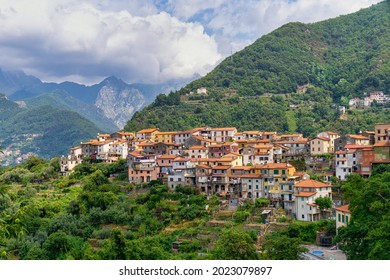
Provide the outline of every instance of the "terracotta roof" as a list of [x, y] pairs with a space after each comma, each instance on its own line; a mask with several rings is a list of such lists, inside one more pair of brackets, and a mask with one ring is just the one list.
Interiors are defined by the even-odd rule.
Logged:
[[206, 169], [210, 169], [213, 168], [208, 165], [202, 164], [198, 164], [197, 167], [200, 167]]
[[369, 140], [369, 138], [361, 135], [356, 135], [350, 134], [349, 137], [355, 139], [365, 140]]
[[276, 142], [275, 140], [275, 143], [282, 144], [307, 144], [308, 140], [295, 140], [291, 141], [278, 141]]
[[108, 137], [111, 135], [109, 134], [102, 134], [98, 133], [98, 136], [101, 137]]
[[193, 146], [189, 147], [189, 150], [207, 150], [207, 148], [203, 146]]
[[186, 158], [178, 157], [174, 159], [174, 162], [185, 162], [190, 161], [190, 158]]
[[218, 131], [233, 130], [238, 130], [234, 127], [226, 127], [224, 128], [213, 128], [210, 130]]
[[284, 135], [282, 135], [280, 136], [284, 138], [289, 137], [300, 137], [303, 135], [301, 134], [288, 134]]
[[252, 166], [236, 166], [231, 168], [233, 169], [231, 170], [251, 170], [252, 168]]
[[128, 154], [134, 157], [143, 157], [143, 155], [137, 151], [133, 151]]
[[349, 204], [345, 204], [347, 205], [343, 205], [339, 207], [335, 208], [335, 210], [343, 212], [350, 213], [349, 206]]
[[348, 144], [347, 144], [343, 147], [346, 149], [361, 149], [367, 147], [366, 145], [349, 144]]
[[157, 130], [156, 128], [150, 128], [148, 129], [144, 129], [137, 132], [138, 133], [151, 133]]
[[270, 164], [265, 164], [260, 166], [261, 169], [277, 169], [288, 168], [293, 167], [290, 164], [286, 163], [268, 163]]
[[261, 134], [261, 132], [259, 131], [243, 131], [243, 133], [248, 134]]
[[171, 135], [177, 133], [175, 132], [156, 132], [155, 136], [156, 135]]
[[293, 194], [297, 197], [308, 197], [312, 196], [316, 194], [316, 192], [301, 192], [297, 194]]
[[130, 132], [123, 132], [119, 131], [121, 132], [115, 132], [121, 135], [129, 135], [134, 136], [134, 133]]
[[346, 152], [341, 150], [339, 151], [337, 151], [336, 154], [345, 154]]
[[219, 166], [215, 166], [211, 168], [214, 170], [226, 170], [231, 168], [231, 166], [221, 165]]
[[76, 147], [72, 147], [71, 150], [81, 149], [80, 148], [82, 147], [80, 146], [74, 146]]
[[302, 181], [301, 181], [296, 184], [295, 183], [295, 187], [300, 187], [315, 188], [326, 187], [330, 187], [332, 186], [318, 181], [312, 180], [304, 180]]
[[316, 137], [311, 140], [313, 140], [318, 139], [324, 141], [330, 141], [330, 139], [325, 137]]
[[176, 155], [162, 155], [157, 158], [159, 159], [174, 159], [179, 156]]
[[375, 144], [374, 143], [374, 147], [390, 147], [390, 141], [381, 141]]

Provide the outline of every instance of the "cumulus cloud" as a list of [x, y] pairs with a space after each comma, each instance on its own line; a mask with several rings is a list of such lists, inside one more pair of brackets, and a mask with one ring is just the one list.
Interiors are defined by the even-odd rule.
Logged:
[[116, 75], [129, 82], [141, 82], [154, 83], [177, 78], [187, 78], [196, 73], [203, 74], [210, 70], [222, 59], [233, 52], [239, 51], [263, 35], [286, 23], [293, 21], [314, 22], [344, 14], [351, 13], [381, 1], [379, 0], [247, 0], [131, 0], [42, 0], [38, 1], [20, 0], [16, 1], [0, 0], [0, 67], [19, 69], [47, 80], [61, 80], [68, 79], [84, 82], [95, 82], [106, 76]]
[[124, 9], [120, 4], [114, 9], [102, 9], [105, 5], [104, 0], [98, 4], [93, 2], [67, 1], [33, 1], [0, 1], [0, 53], [1, 65], [11, 67], [28, 70], [33, 74], [40, 74], [52, 79], [66, 77], [85, 77], [85, 79], [97, 79], [110, 75], [116, 75], [130, 82], [160, 82], [168, 79], [187, 78], [196, 73], [205, 74], [221, 57], [217, 49], [217, 44], [213, 37], [205, 33], [202, 25], [198, 23], [189, 23], [181, 21], [165, 12], [158, 12], [151, 8], [147, 9], [139, 15], [133, 15], [132, 9]]

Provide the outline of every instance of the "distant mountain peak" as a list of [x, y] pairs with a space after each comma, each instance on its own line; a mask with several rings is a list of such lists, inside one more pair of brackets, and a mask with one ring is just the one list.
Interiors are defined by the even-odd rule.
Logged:
[[113, 87], [124, 87], [129, 85], [126, 83], [121, 79], [115, 76], [110, 76], [106, 78], [99, 84]]

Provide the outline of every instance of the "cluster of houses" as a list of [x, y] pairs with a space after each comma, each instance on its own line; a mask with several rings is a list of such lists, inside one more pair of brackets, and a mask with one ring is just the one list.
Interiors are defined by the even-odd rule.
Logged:
[[386, 104], [390, 102], [390, 98], [387, 94], [386, 96], [382, 91], [373, 91], [375, 92], [370, 92], [370, 95], [362, 98], [353, 98], [349, 100], [349, 106], [351, 109], [362, 108], [367, 108], [371, 106], [374, 101], [378, 104], [382, 105]]
[[[231, 200], [265, 198], [269, 199], [273, 205], [283, 207], [288, 214], [299, 220], [308, 221], [320, 220], [322, 213], [314, 201], [319, 197], [332, 197], [331, 176], [344, 181], [349, 173], [358, 173], [364, 176], [370, 176], [373, 165], [383, 163], [390, 163], [390, 123], [375, 125], [375, 131], [368, 131], [355, 135], [340, 135], [334, 132], [321, 132], [314, 138], [306, 138], [301, 134], [291, 134], [279, 135], [275, 132], [251, 131], [238, 132], [234, 127], [219, 128], [201, 127], [185, 131], [163, 132], [156, 128], [144, 129], [134, 133], [128, 132], [118, 132], [110, 134], [98, 134], [97, 139], [91, 140], [71, 149], [70, 154], [61, 158], [61, 172], [65, 175], [69, 174], [76, 165], [82, 163], [87, 157], [109, 162], [114, 162], [120, 158], [127, 159], [129, 180], [132, 184], [141, 184], [160, 179], [172, 189], [179, 185], [191, 186], [208, 195], [218, 195]], [[304, 171], [297, 172], [296, 163], [304, 160], [305, 167], [323, 175], [323, 182], [312, 180]]]

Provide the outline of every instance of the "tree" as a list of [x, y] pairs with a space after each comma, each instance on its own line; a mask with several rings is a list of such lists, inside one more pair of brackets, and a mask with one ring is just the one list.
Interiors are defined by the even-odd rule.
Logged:
[[315, 199], [315, 202], [321, 211], [321, 212], [325, 210], [326, 209], [330, 209], [332, 206], [332, 200], [328, 197], [319, 197]]
[[283, 234], [275, 232], [266, 236], [265, 240], [263, 244], [263, 248], [265, 255], [265, 259], [278, 260], [296, 260], [300, 259], [300, 254], [309, 251], [300, 245], [300, 240], [297, 238], [291, 238]]
[[241, 230], [233, 229], [229, 229], [222, 232], [214, 250], [212, 251], [211, 256], [213, 259], [226, 260], [251, 260], [258, 259], [258, 254], [256, 253], [255, 242], [251, 237], [249, 233], [245, 231]]
[[349, 199], [349, 208], [351, 212], [351, 221], [347, 226], [339, 229], [338, 234], [334, 240], [340, 244], [340, 248], [344, 251], [349, 259], [390, 259], [390, 187], [390, 172], [384, 170], [384, 173], [378, 173], [366, 180], [361, 178], [356, 174], [348, 177], [347, 182], [342, 186], [345, 193], [345, 199]]

